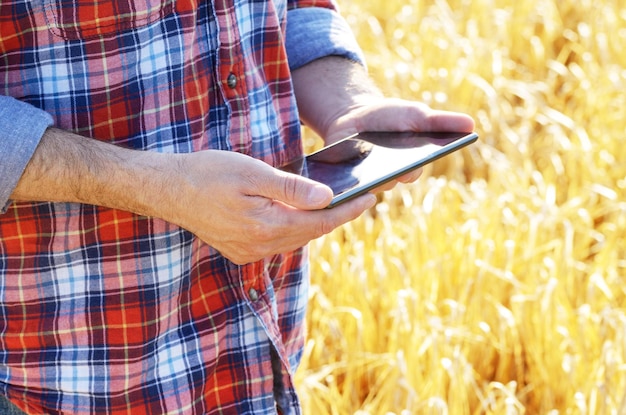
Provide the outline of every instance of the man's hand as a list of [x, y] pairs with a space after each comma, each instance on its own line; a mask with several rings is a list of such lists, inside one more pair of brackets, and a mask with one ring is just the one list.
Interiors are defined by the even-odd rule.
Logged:
[[[462, 113], [434, 110], [422, 103], [399, 99], [387, 98], [375, 99], [372, 103], [365, 103], [352, 109], [346, 114], [340, 117], [331, 123], [327, 131], [326, 142], [330, 144], [355, 133], [369, 131], [419, 131], [434, 132], [438, 131], [449, 132], [472, 132], [475, 126], [472, 118]], [[408, 183], [416, 181], [422, 173], [422, 169], [418, 169], [403, 176], [375, 190], [376, 191], [386, 191], [394, 187], [397, 182]]]
[[333, 209], [325, 209], [332, 197], [331, 189], [302, 177], [277, 170], [260, 161], [238, 153], [210, 150], [187, 154], [166, 154], [126, 149], [55, 129], [48, 129], [12, 195], [12, 199], [21, 201], [79, 202], [114, 208], [163, 219], [189, 230], [235, 263], [243, 264], [304, 246], [310, 241], [357, 217], [375, 203], [375, 197], [368, 195]]
[[339, 226], [354, 219], [374, 204], [376, 200], [371, 194], [332, 209], [323, 209], [332, 200], [332, 192], [330, 188], [302, 177], [275, 169], [263, 162], [238, 153], [209, 150], [190, 154], [178, 155], [180, 161], [176, 177], [182, 178], [167, 191], [175, 193], [169, 198], [179, 202], [164, 217], [193, 232], [235, 263], [248, 263], [278, 253], [290, 251], [305, 245], [310, 241], [328, 233]]
[[[152, 152], [129, 150], [55, 129], [48, 129], [10, 198], [20, 201], [79, 202], [114, 208], [163, 219], [189, 230], [233, 261], [242, 264], [297, 248], [355, 218], [375, 203], [375, 196], [367, 195], [329, 210], [322, 209], [331, 201], [332, 190], [302, 177], [279, 171], [259, 161], [240, 154], [211, 150], [188, 154], [164, 154]], [[470, 131], [475, 127], [472, 119], [466, 115], [432, 110], [428, 106], [410, 101], [384, 98], [372, 84], [361, 66], [342, 58], [328, 57], [311, 63], [294, 72], [294, 82], [300, 111], [304, 121], [330, 143], [356, 132], [371, 131]], [[420, 177], [418, 170], [403, 177], [398, 181], [410, 182]], [[378, 190], [393, 188], [394, 182]]]
[[[361, 65], [339, 57], [327, 57], [312, 62], [296, 70], [293, 75], [299, 110], [306, 124], [324, 138], [326, 144], [330, 144], [355, 133], [369, 131], [434, 131], [471, 132], [474, 128], [474, 121], [467, 115], [460, 113], [434, 110], [422, 103], [394, 98], [385, 98], [372, 82], [366, 71]], [[377, 191], [390, 190], [398, 182], [413, 182], [421, 175], [421, 168], [375, 190]]]

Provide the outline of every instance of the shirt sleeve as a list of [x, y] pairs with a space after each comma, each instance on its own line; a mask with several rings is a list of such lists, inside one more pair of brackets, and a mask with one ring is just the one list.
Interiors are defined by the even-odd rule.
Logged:
[[329, 55], [341, 56], [359, 63], [365, 66], [365, 61], [363, 53], [357, 42], [353, 33], [345, 20], [338, 12], [336, 6], [333, 1], [305, 0], [294, 0], [289, 3], [287, 18], [286, 47], [290, 68], [294, 70], [315, 60]]
[[9, 202], [9, 198], [23, 173], [45, 131], [53, 122], [52, 118], [47, 112], [8, 96], [0, 96], [0, 214], [6, 212]]

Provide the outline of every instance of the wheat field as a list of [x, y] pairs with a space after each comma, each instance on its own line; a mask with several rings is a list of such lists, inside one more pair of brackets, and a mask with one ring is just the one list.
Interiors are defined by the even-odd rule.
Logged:
[[370, 72], [387, 94], [424, 101], [433, 107], [467, 112], [475, 118], [480, 139], [476, 144], [427, 168], [417, 183], [400, 186], [381, 197], [378, 205], [362, 217], [311, 244], [312, 272], [307, 345], [296, 380], [306, 414], [508, 414], [626, 414], [626, 106], [626, 4], [621, 0], [339, 0], [340, 7], [365, 50]]

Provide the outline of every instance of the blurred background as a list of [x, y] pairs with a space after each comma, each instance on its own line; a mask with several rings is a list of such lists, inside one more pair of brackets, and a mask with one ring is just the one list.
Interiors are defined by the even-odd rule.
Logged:
[[626, 414], [626, 63], [626, 6], [622, 0], [338, 0], [341, 10], [364, 48], [370, 72], [386, 94], [425, 102], [433, 107], [470, 113], [476, 120], [479, 142], [428, 167], [416, 184], [400, 186], [380, 198], [380, 203], [360, 219], [311, 244], [312, 286], [308, 316], [308, 341], [297, 379], [305, 414]]

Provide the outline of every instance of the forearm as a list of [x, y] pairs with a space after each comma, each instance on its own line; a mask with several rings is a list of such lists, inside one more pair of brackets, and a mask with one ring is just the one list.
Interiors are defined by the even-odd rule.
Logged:
[[382, 98], [382, 94], [369, 77], [365, 68], [360, 64], [341, 57], [329, 56], [314, 61], [295, 70], [293, 74], [293, 81], [300, 115], [303, 122], [321, 136], [325, 138], [332, 124], [343, 115], [358, 107], [373, 103]]
[[92, 139], [80, 137], [60, 130], [49, 129], [42, 139], [12, 195], [14, 200], [35, 201], [60, 201], [86, 203], [124, 210], [143, 215], [157, 217], [190, 231], [235, 263], [243, 264], [295, 249], [353, 219], [374, 204], [375, 197], [363, 197], [333, 209], [323, 209], [333, 196], [331, 190], [301, 176], [280, 171], [261, 161], [237, 152], [210, 150], [180, 154], [164, 154], [146, 151], [129, 150]]
[[10, 199], [17, 201], [40, 201], [85, 203], [126, 210], [141, 214], [154, 215], [155, 198], [163, 193], [155, 187], [170, 176], [165, 169], [168, 164], [163, 161], [168, 155], [126, 149], [92, 139], [81, 137], [59, 129], [49, 128], [45, 133], [13, 192]]

